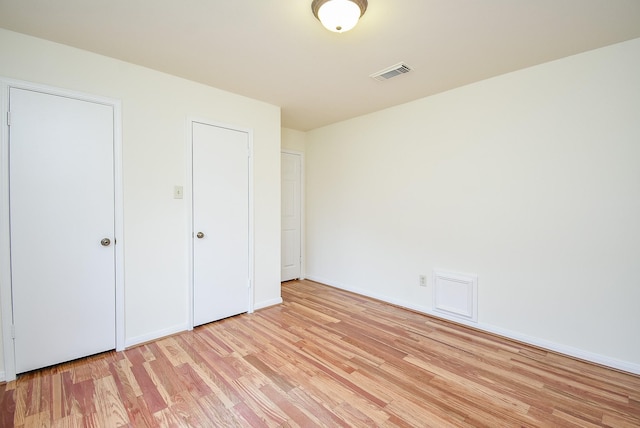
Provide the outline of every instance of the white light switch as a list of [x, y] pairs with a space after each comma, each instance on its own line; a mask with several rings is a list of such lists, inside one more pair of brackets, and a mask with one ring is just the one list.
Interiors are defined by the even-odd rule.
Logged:
[[174, 199], [183, 199], [183, 186], [176, 186], [178, 185], [174, 186]]

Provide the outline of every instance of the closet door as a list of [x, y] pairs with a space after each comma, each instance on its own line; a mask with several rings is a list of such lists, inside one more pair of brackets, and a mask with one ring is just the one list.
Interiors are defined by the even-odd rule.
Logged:
[[290, 153], [281, 153], [281, 281], [286, 281], [301, 278], [301, 229], [302, 225], [301, 218], [301, 170], [302, 166], [301, 155]]
[[14, 341], [16, 372], [20, 373], [112, 349], [116, 347], [115, 318], [114, 182], [114, 112], [112, 106], [24, 89], [10, 88], [9, 99], [11, 122], [9, 129], [10, 249], [11, 275], [15, 337]]
[[249, 138], [246, 132], [201, 123], [192, 122], [192, 145], [193, 259], [193, 304], [194, 326], [214, 321], [248, 311], [249, 304]]

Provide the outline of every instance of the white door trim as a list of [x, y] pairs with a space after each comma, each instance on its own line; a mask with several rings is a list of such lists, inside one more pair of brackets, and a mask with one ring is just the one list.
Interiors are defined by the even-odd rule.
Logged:
[[124, 350], [125, 344], [124, 281], [123, 189], [122, 174], [122, 155], [121, 102], [117, 100], [49, 86], [0, 77], [0, 111], [2, 124], [0, 128], [0, 203], [0, 309], [2, 313], [2, 328], [5, 380], [10, 381], [16, 378], [14, 341], [12, 337], [13, 315], [10, 263], [9, 178], [8, 140], [9, 136], [8, 116], [10, 88], [29, 90], [112, 106], [114, 114], [114, 184], [115, 204], [114, 208], [115, 228], [115, 261], [116, 267], [115, 278], [116, 282], [115, 311], [116, 351]]
[[193, 241], [194, 237], [193, 222], [193, 137], [192, 133], [193, 123], [199, 123], [246, 133], [249, 147], [248, 207], [249, 211], [248, 215], [249, 259], [249, 282], [247, 300], [248, 298], [248, 313], [254, 312], [254, 284], [255, 280], [254, 269], [254, 221], [253, 150], [253, 130], [206, 119], [194, 117], [188, 117], [186, 123], [186, 183], [184, 191], [184, 196], [186, 207], [186, 228], [188, 291], [187, 311], [189, 331], [194, 328], [194, 308], [193, 301], [194, 289], [193, 266]]
[[296, 155], [300, 155], [301, 166], [300, 181], [301, 179], [300, 196], [300, 214], [301, 218], [300, 233], [300, 252], [301, 256], [300, 267], [300, 278], [301, 280], [305, 279], [306, 263], [306, 254], [305, 247], [306, 249], [305, 216], [305, 156], [303, 152], [286, 149], [281, 149], [281, 153]]

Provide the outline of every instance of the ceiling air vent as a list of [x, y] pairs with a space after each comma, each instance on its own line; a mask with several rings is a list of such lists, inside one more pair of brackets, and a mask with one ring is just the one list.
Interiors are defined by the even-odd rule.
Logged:
[[384, 81], [390, 79], [399, 75], [407, 73], [411, 71], [411, 68], [407, 64], [403, 63], [399, 63], [378, 72], [371, 74], [370, 77], [376, 80], [380, 81]]

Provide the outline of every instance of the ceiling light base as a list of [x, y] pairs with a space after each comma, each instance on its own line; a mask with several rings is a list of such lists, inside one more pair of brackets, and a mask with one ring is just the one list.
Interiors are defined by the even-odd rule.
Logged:
[[311, 6], [312, 11], [314, 15], [325, 27], [331, 31], [341, 33], [349, 30], [354, 27], [365, 12], [368, 5], [368, 0], [313, 0]]

